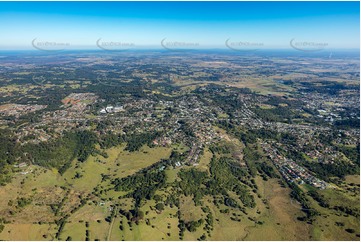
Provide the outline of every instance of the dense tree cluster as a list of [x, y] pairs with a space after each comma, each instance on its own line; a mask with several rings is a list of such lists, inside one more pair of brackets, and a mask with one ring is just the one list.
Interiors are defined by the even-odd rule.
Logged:
[[330, 181], [331, 177], [335, 177], [343, 178], [347, 175], [354, 174], [358, 174], [360, 169], [359, 165], [347, 163], [343, 161], [335, 162], [336, 163], [331, 163], [323, 164], [325, 163], [310, 162], [304, 161], [302, 164], [307, 168], [314, 172], [322, 179], [326, 181]]
[[61, 137], [46, 142], [34, 143], [28, 143], [21, 145], [13, 140], [11, 133], [8, 131], [0, 132], [0, 183], [8, 182], [12, 169], [12, 168], [8, 166], [20, 161], [47, 167], [53, 167], [58, 168], [60, 173], [63, 173], [69, 167], [72, 160], [76, 158], [80, 161], [85, 161], [89, 156], [95, 152], [95, 145], [97, 142], [97, 137], [92, 131], [84, 131], [70, 132], [66, 133]]
[[128, 191], [127, 197], [132, 197], [135, 201], [135, 207], [139, 207], [142, 200], [146, 199], [148, 200], [152, 199], [155, 194], [156, 190], [164, 186], [166, 181], [166, 179], [164, 171], [160, 171], [157, 169], [148, 170], [150, 169], [146, 169], [133, 175], [121, 179], [117, 178], [111, 182], [113, 183], [115, 191]]
[[148, 146], [153, 146], [152, 142], [155, 138], [159, 136], [161, 134], [158, 132], [148, 132], [150, 133], [145, 133], [135, 134], [130, 136], [126, 136], [125, 139], [125, 140], [127, 143], [125, 150], [127, 150], [131, 152], [139, 150], [144, 144], [148, 144]]
[[246, 185], [242, 184], [241, 180], [245, 180], [247, 172], [239, 167], [232, 159], [224, 157], [217, 159], [213, 157], [210, 163], [210, 175], [206, 172], [200, 171], [194, 168], [182, 170], [178, 173], [181, 180], [178, 185], [184, 195], [188, 196], [193, 195], [193, 199], [196, 205], [201, 205], [200, 199], [205, 195], [219, 196], [219, 195], [223, 196], [223, 203], [228, 206], [237, 208], [241, 208], [237, 201], [229, 197], [228, 191], [233, 191], [238, 195], [244, 206], [249, 207], [255, 207], [255, 202], [253, 197], [249, 192]]

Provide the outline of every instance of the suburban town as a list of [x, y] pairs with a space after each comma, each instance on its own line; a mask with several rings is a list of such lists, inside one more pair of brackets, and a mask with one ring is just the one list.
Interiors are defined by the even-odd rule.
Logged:
[[[271, 238], [318, 239], [312, 231], [316, 229], [335, 238], [354, 240], [359, 238], [358, 218], [359, 184], [357, 180], [359, 169], [359, 81], [357, 60], [346, 57], [323, 62], [317, 57], [289, 57], [286, 62], [298, 73], [306, 72], [301, 62], [313, 63], [319, 74], [307, 76], [291, 75], [282, 58], [277, 56], [262, 61], [258, 56], [235, 56], [224, 53], [213, 56], [203, 52], [164, 56], [160, 53], [149, 53], [145, 56], [135, 53], [122, 56], [106, 55], [94, 61], [93, 52], [66, 57], [66, 64], [51, 56], [49, 63], [35, 67], [20, 59], [0, 59], [0, 72], [6, 76], [0, 87], [0, 162], [2, 171], [0, 181], [5, 195], [0, 205], [0, 239], [23, 238], [15, 236], [18, 223], [31, 224], [38, 239], [71, 240], [130, 240], [145, 239], [146, 233], [137, 231], [148, 231], [157, 240], [241, 240], [248, 237], [260, 239], [261, 230], [271, 228], [278, 233]], [[323, 75], [347, 59], [348, 63], [342, 71], [334, 73], [334, 79], [325, 80]], [[290, 233], [289, 223], [299, 230], [306, 227], [307, 233]], [[230, 235], [218, 233], [226, 228], [241, 231]], [[16, 67], [9, 65], [16, 62]]]

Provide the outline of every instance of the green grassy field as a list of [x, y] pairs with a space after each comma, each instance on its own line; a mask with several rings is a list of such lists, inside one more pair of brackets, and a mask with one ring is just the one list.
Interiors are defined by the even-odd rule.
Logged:
[[262, 206], [258, 206], [258, 210], [261, 212], [257, 220], [264, 222], [260, 226], [259, 224], [251, 226], [246, 230], [250, 231], [244, 239], [249, 240], [309, 240], [309, 234], [310, 226], [297, 220], [296, 217], [301, 215], [300, 206], [289, 198], [290, 188], [282, 188], [279, 184], [277, 179], [271, 179], [266, 182], [259, 177], [256, 179], [259, 191], [263, 198], [267, 199], [267, 205]]
[[3, 240], [52, 240], [54, 235], [56, 231], [56, 225], [51, 225], [45, 224], [41, 225], [35, 224], [6, 224], [4, 230], [0, 235], [0, 239]]
[[[139, 209], [144, 212], [144, 217], [137, 222], [129, 220], [118, 212], [110, 221], [105, 219], [112, 215], [112, 210], [117, 203], [117, 208], [127, 211], [134, 209], [134, 199], [125, 197], [127, 191], [116, 191], [110, 182], [111, 178], [121, 178], [134, 174], [138, 171], [170, 156], [171, 148], [160, 147], [152, 148], [145, 146], [136, 152], [124, 152], [124, 145], [106, 150], [108, 157], [91, 156], [83, 163], [74, 161], [69, 169], [61, 176], [55, 169], [50, 170], [34, 165], [27, 168], [30, 172], [26, 175], [16, 174], [11, 182], [0, 189], [0, 207], [5, 208], [0, 213], [0, 217], [10, 222], [0, 234], [0, 240], [53, 240], [59, 227], [53, 222], [68, 214], [65, 224], [59, 239], [85, 240], [87, 231], [89, 240], [180, 240], [179, 219], [188, 222], [206, 219], [207, 213], [202, 210], [207, 207], [213, 217], [213, 229], [208, 233], [204, 228], [205, 222], [193, 232], [184, 230], [183, 240], [196, 240], [203, 236], [208, 240], [356, 240], [359, 233], [359, 223], [358, 218], [321, 206], [309, 196], [307, 196], [313, 208], [320, 212], [311, 225], [297, 219], [302, 213], [299, 204], [290, 198], [291, 189], [280, 185], [280, 180], [275, 178], [265, 181], [259, 176], [254, 177], [258, 193], [251, 192], [257, 205], [255, 208], [246, 208], [244, 213], [238, 209], [221, 204], [215, 205], [213, 196], [207, 195], [201, 199], [201, 205], [196, 205], [192, 196], [177, 195], [179, 206], [167, 206], [161, 211], [155, 210], [156, 200], [143, 200]], [[359, 207], [359, 194], [354, 188], [358, 188], [359, 176], [348, 176], [341, 186], [318, 191], [329, 202], [330, 206], [344, 206], [355, 208]], [[174, 187], [176, 183], [182, 181], [178, 175], [181, 170], [194, 168], [208, 173], [212, 154], [206, 147], [197, 166], [177, 168], [167, 167], [165, 173], [167, 186], [156, 191], [164, 204], [166, 197], [175, 192]], [[29, 204], [20, 208], [15, 205], [19, 197], [32, 199]], [[238, 203], [243, 204], [235, 193], [229, 191], [228, 195]], [[172, 147], [181, 151], [189, 148], [182, 145]], [[226, 142], [232, 143], [235, 138], [226, 136]], [[109, 174], [110, 179], [102, 180], [102, 174]], [[301, 188], [306, 192], [312, 187], [305, 185]], [[51, 204], [55, 204], [56, 213], [51, 209]], [[349, 228], [355, 229], [354, 233], [346, 232]], [[86, 198], [85, 204], [80, 207], [81, 201]], [[74, 213], [70, 211], [79, 207]], [[238, 147], [243, 145], [237, 142]]]
[[212, 157], [212, 154], [208, 148], [206, 148], [203, 155], [201, 157], [198, 165], [197, 168], [203, 171], [205, 171], [209, 172], [209, 163]]
[[[141, 148], [141, 151], [133, 152], [124, 151], [124, 145], [119, 147], [115, 147], [107, 150], [108, 158], [105, 158], [99, 155], [95, 157], [91, 156], [86, 162], [82, 163], [76, 162], [74, 161], [71, 168], [67, 170], [63, 176], [66, 181], [75, 189], [80, 191], [89, 192], [93, 190], [97, 185], [101, 183], [101, 174], [109, 174], [115, 177], [124, 177], [133, 174], [141, 169], [149, 166], [162, 159], [168, 158], [171, 151], [169, 148], [160, 147], [152, 149], [146, 146]], [[78, 172], [82, 177], [73, 179]]]

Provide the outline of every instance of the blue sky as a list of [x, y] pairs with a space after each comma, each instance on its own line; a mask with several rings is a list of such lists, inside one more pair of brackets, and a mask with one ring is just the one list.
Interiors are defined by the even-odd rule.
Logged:
[[0, 49], [33, 49], [31, 43], [36, 37], [36, 41], [46, 41], [69, 44], [70, 48], [97, 48], [95, 43], [99, 39], [106, 42], [131, 43], [138, 47], [159, 47], [162, 40], [186, 43], [197, 43], [199, 48], [225, 48], [225, 41], [229, 39], [234, 42], [261, 43], [263, 48], [289, 48], [291, 39], [321, 43], [327, 43], [328, 48], [359, 48], [360, 22], [360, 11], [359, 2], [0, 2]]

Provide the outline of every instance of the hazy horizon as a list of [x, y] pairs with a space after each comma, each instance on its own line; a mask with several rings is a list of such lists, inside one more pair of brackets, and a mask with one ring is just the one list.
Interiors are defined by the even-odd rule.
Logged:
[[0, 50], [14, 50], [49, 49], [94, 49], [165, 48], [206, 49], [224, 49], [228, 48], [252, 50], [257, 49], [289, 49], [294, 45], [315, 49], [359, 49], [359, 9], [359, 2], [0, 2], [0, 20], [3, 24], [0, 45]]

